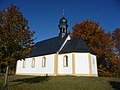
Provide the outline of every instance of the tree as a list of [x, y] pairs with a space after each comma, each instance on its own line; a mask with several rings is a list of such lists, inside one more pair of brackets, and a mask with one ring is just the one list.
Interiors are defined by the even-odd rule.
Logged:
[[[5, 64], [11, 66], [12, 68], [15, 67], [16, 61], [21, 58], [19, 57], [24, 57], [31, 51], [34, 44], [34, 39], [32, 38], [34, 34], [34, 32], [30, 30], [30, 29], [28, 25], [28, 20], [25, 18], [24, 18], [22, 14], [19, 10], [15, 5], [12, 5], [5, 10], [0, 11], [0, 63], [2, 67], [2, 64]], [[2, 70], [5, 69], [1, 67]]]
[[112, 71], [113, 69], [113, 76], [115, 77], [119, 77], [120, 79], [120, 59], [114, 59], [116, 60], [112, 60], [113, 66]]
[[72, 36], [73, 40], [75, 38], [82, 38], [86, 41], [88, 45], [97, 55], [97, 59], [98, 65], [99, 75], [105, 76], [107, 74], [106, 72], [110, 70], [111, 65], [111, 61], [113, 57], [114, 59], [114, 54], [112, 53], [112, 49], [113, 43], [109, 36], [109, 34], [105, 33], [103, 29], [101, 28], [103, 27], [100, 27], [99, 23], [89, 20], [86, 20], [82, 22], [78, 24], [77, 24], [74, 26], [73, 26], [72, 30], [73, 28]]
[[116, 28], [112, 33], [112, 38], [114, 42], [114, 49], [116, 53], [118, 59], [119, 57], [120, 59], [120, 28]]

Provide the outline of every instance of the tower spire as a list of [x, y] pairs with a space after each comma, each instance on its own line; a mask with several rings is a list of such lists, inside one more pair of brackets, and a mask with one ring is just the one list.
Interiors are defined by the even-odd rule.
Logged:
[[62, 18], [60, 19], [58, 27], [59, 27], [59, 36], [62, 38], [68, 34], [67, 31], [68, 25], [67, 24], [67, 20], [64, 16], [64, 8], [62, 11]]

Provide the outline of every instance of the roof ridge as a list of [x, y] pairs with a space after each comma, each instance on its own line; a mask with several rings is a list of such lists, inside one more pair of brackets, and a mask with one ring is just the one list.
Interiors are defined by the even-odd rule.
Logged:
[[56, 36], [56, 37], [49, 38], [44, 40], [42, 40], [36, 43], [36, 44], [42, 42], [47, 41], [51, 39], [53, 39], [58, 37], [60, 36]]

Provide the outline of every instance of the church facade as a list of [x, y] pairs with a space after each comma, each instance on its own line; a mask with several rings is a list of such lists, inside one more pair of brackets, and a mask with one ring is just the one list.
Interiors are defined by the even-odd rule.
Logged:
[[69, 34], [67, 32], [68, 25], [67, 24], [67, 20], [64, 16], [60, 19], [59, 24], [59, 36], [55, 37], [45, 40], [39, 42], [34, 45], [34, 50], [24, 59], [19, 60], [17, 61], [16, 70], [16, 75], [29, 75], [46, 76], [60, 76], [64, 75], [77, 76], [98, 76], [97, 67], [97, 61], [96, 56], [92, 50], [88, 47], [85, 41], [81, 38], [75, 39], [71, 39]]

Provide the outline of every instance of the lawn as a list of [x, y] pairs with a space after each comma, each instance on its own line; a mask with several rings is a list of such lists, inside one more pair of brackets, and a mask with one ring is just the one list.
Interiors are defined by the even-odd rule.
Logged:
[[3, 90], [120, 90], [120, 78], [113, 78], [97, 77], [79, 77], [69, 76], [49, 77], [33, 76], [20, 76], [12, 75], [14, 76], [9, 76], [9, 84], [7, 88], [3, 88], [2, 85], [3, 87], [4, 78], [2, 75], [0, 78], [0, 87], [1, 85], [0, 89]]

